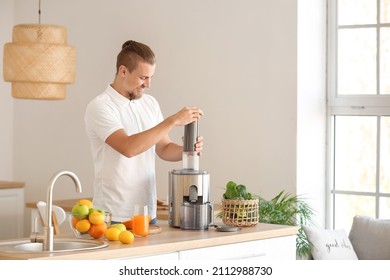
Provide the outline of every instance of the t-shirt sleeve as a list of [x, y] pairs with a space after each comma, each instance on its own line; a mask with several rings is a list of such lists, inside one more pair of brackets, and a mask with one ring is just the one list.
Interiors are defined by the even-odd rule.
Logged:
[[119, 118], [114, 109], [107, 106], [103, 106], [98, 103], [92, 103], [87, 106], [85, 117], [85, 122], [87, 133], [90, 137], [94, 136], [100, 138], [104, 143], [108, 137], [114, 132], [120, 129], [123, 129], [123, 126]]

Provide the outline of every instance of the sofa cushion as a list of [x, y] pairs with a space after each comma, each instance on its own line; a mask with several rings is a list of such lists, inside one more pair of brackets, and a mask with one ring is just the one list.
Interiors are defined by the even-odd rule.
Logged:
[[314, 260], [357, 260], [357, 257], [353, 247], [344, 229], [336, 230], [332, 230], [320, 229], [311, 227], [303, 226], [304, 231], [308, 239], [311, 244], [311, 253]]
[[390, 260], [390, 221], [384, 220], [375, 219], [371, 217], [361, 216], [354, 216], [353, 223], [350, 232], [349, 237], [352, 244], [359, 259], [366, 260]]

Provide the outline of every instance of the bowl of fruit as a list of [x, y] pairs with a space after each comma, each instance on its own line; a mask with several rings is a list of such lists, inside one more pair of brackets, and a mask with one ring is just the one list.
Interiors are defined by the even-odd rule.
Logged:
[[110, 212], [101, 209], [95, 208], [92, 202], [87, 199], [80, 199], [72, 208], [72, 212], [69, 218], [70, 226], [74, 234], [78, 238], [92, 238], [97, 239], [104, 238], [110, 241], [119, 241], [124, 244], [132, 243], [134, 239], [132, 232], [128, 231], [126, 227], [123, 223], [119, 223], [111, 224], [111, 220], [112, 216]]
[[94, 208], [93, 204], [90, 200], [86, 199], [80, 199], [72, 208], [72, 212], [70, 218], [70, 225], [73, 232], [76, 237], [81, 238], [86, 238], [91, 237], [97, 239], [104, 237], [105, 232], [111, 224], [111, 213], [102, 209]]

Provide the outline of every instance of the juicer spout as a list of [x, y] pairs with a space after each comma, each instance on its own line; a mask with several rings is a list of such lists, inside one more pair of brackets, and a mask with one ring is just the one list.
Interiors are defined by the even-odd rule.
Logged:
[[195, 185], [191, 185], [189, 188], [189, 202], [194, 203], [196, 203], [198, 199], [198, 189]]

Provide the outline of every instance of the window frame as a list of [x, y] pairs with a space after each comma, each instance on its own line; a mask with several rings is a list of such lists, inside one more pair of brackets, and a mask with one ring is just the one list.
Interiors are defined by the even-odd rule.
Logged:
[[[379, 143], [380, 131], [380, 118], [384, 116], [390, 116], [390, 94], [384, 95], [379, 95], [379, 81], [380, 77], [379, 66], [380, 57], [379, 44], [377, 43], [376, 71], [376, 94], [370, 95], [340, 95], [337, 91], [337, 56], [338, 46], [337, 41], [339, 28], [337, 18], [338, 13], [337, 8], [338, 0], [328, 0], [327, 11], [327, 17], [328, 21], [327, 28], [327, 151], [326, 160], [327, 158], [326, 183], [326, 203], [327, 207], [326, 214], [326, 225], [331, 228], [335, 228], [335, 199], [338, 194], [369, 196], [375, 196], [375, 214], [378, 219], [379, 213], [379, 201], [381, 197], [390, 197], [390, 194], [379, 193], [379, 169], [380, 147]], [[354, 191], [344, 191], [335, 189], [334, 174], [335, 159], [334, 152], [335, 135], [334, 134], [334, 121], [337, 116], [377, 116], [377, 167], [376, 165], [377, 175], [376, 188], [375, 193]], [[382, 24], [378, 23], [380, 0], [377, 0], [377, 24], [358, 25], [356, 26], [346, 25], [341, 28], [371, 27], [376, 27], [377, 41], [380, 41], [380, 27], [390, 27], [390, 23]]]
[[[378, 81], [379, 77], [379, 63], [380, 57], [379, 48], [379, 44], [377, 44], [377, 50], [379, 54], [377, 57], [376, 77], [377, 81], [376, 95], [342, 95], [338, 94], [337, 89], [337, 36], [338, 32], [337, 17], [337, 4], [338, 0], [328, 0], [328, 82], [328, 104], [329, 114], [370, 115], [375, 115], [379, 114], [384, 115], [390, 115], [390, 94], [386, 95], [379, 95], [379, 85]], [[374, 24], [358, 25], [354, 26], [348, 25], [342, 26], [342, 29], [349, 28], [372, 27], [377, 27], [377, 42], [380, 40], [379, 27], [390, 27], [390, 23], [382, 24]], [[378, 4], [378, 14], [379, 12], [379, 4], [380, 0], [377, 0]]]

